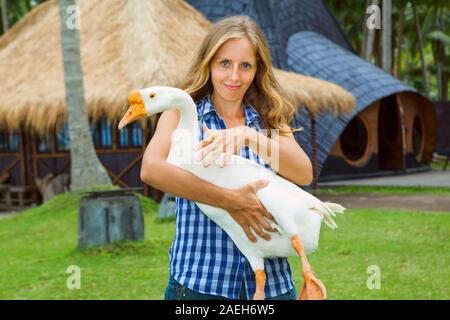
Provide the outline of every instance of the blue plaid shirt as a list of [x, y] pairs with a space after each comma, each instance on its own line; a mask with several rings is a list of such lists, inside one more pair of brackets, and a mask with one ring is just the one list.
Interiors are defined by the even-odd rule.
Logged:
[[[176, 197], [176, 229], [175, 236], [170, 249], [170, 272], [176, 281], [192, 290], [206, 294], [223, 296], [232, 299], [239, 299], [240, 288], [245, 283], [247, 299], [251, 299], [256, 289], [255, 275], [244, 255], [239, 250], [229, 236], [214, 222], [205, 215], [194, 202], [180, 197]], [[265, 297], [273, 297], [283, 294], [294, 287], [290, 268], [287, 258], [265, 258], [265, 270], [267, 278], [265, 289]], [[206, 124], [208, 128], [219, 130], [226, 129], [226, 125], [215, 109], [208, 95], [196, 103], [199, 119], [199, 135], [201, 140], [203, 139], [202, 122]], [[246, 125], [257, 130], [265, 128], [257, 111], [249, 104], [245, 104], [245, 111]], [[271, 168], [247, 147], [241, 149], [241, 156], [252, 160], [265, 167]]]

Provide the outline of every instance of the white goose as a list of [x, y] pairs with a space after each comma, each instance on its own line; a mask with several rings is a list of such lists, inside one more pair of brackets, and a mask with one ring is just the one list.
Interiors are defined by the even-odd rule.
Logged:
[[270, 184], [256, 192], [258, 197], [267, 210], [273, 216], [278, 224], [272, 226], [279, 231], [271, 234], [271, 240], [267, 241], [255, 235], [257, 239], [256, 243], [249, 241], [245, 233], [238, 223], [223, 209], [200, 203], [196, 203], [203, 212], [223, 229], [231, 238], [239, 249], [246, 257], [256, 275], [256, 291], [253, 299], [264, 299], [264, 289], [266, 278], [264, 270], [264, 257], [285, 257], [298, 254], [301, 258], [304, 283], [298, 297], [300, 299], [326, 299], [326, 289], [322, 282], [315, 277], [307, 260], [306, 255], [317, 249], [322, 219], [332, 229], [337, 227], [332, 217], [337, 213], [342, 213], [345, 209], [341, 205], [332, 203], [325, 203], [300, 188], [291, 182], [252, 161], [240, 156], [233, 156], [229, 164], [223, 168], [214, 163], [205, 168], [200, 161], [195, 161], [193, 146], [198, 143], [198, 117], [196, 105], [188, 93], [180, 89], [161, 86], [154, 86], [145, 89], [132, 91], [128, 98], [130, 107], [119, 124], [119, 129], [135, 120], [174, 108], [179, 110], [180, 116], [180, 121], [172, 137], [172, 144], [167, 161], [191, 172], [200, 178], [225, 188], [238, 188], [255, 180], [264, 179], [268, 180]]

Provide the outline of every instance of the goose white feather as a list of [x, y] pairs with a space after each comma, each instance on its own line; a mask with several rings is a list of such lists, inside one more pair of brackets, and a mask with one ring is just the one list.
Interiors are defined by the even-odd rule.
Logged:
[[[343, 213], [345, 208], [338, 204], [323, 202], [286, 179], [248, 159], [234, 155], [228, 165], [223, 168], [214, 163], [206, 168], [197, 160], [193, 147], [198, 141], [198, 118], [196, 105], [192, 99], [185, 91], [171, 87], [155, 86], [130, 93], [129, 100], [131, 105], [130, 110], [134, 109], [134, 114], [138, 113], [141, 115], [133, 115], [131, 111], [126, 114], [120, 123], [119, 128], [136, 119], [174, 108], [178, 109], [180, 114], [180, 121], [172, 137], [172, 144], [167, 161], [188, 171], [203, 179], [221, 187], [233, 189], [260, 179], [265, 179], [269, 181], [268, 185], [257, 192], [258, 198], [275, 219], [278, 224], [272, 226], [279, 231], [270, 234], [272, 240], [266, 241], [255, 234], [257, 239], [256, 243], [249, 241], [245, 233], [238, 223], [223, 209], [200, 203], [196, 203], [203, 212], [226, 232], [234, 242], [241, 252], [245, 255], [254, 271], [264, 269], [264, 257], [285, 257], [300, 254], [293, 246], [293, 237], [298, 237], [308, 255], [318, 247], [321, 224], [322, 220], [332, 229], [338, 227], [333, 219], [336, 213]], [[302, 256], [302, 264], [308, 263]]]

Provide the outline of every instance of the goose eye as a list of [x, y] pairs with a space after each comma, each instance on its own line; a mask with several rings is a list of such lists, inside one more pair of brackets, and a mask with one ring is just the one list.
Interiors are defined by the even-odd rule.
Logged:
[[154, 98], [156, 94], [154, 93], [150, 93], [149, 96], [150, 98]]

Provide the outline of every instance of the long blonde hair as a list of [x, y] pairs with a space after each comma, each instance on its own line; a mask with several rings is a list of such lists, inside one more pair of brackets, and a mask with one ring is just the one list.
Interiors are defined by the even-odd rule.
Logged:
[[213, 87], [210, 75], [210, 62], [222, 44], [230, 39], [239, 38], [247, 38], [253, 46], [256, 52], [257, 68], [254, 80], [248, 89], [244, 97], [244, 103], [250, 103], [258, 112], [270, 136], [270, 129], [279, 129], [281, 134], [287, 134], [292, 131], [281, 130], [281, 126], [285, 125], [289, 125], [295, 111], [294, 104], [284, 92], [275, 78], [272, 67], [270, 50], [266, 39], [262, 31], [256, 23], [250, 17], [243, 15], [238, 15], [225, 18], [215, 23], [204, 39], [202, 44], [185, 78], [178, 87], [184, 90], [190, 94], [194, 101], [198, 101], [207, 95], [212, 93]]

